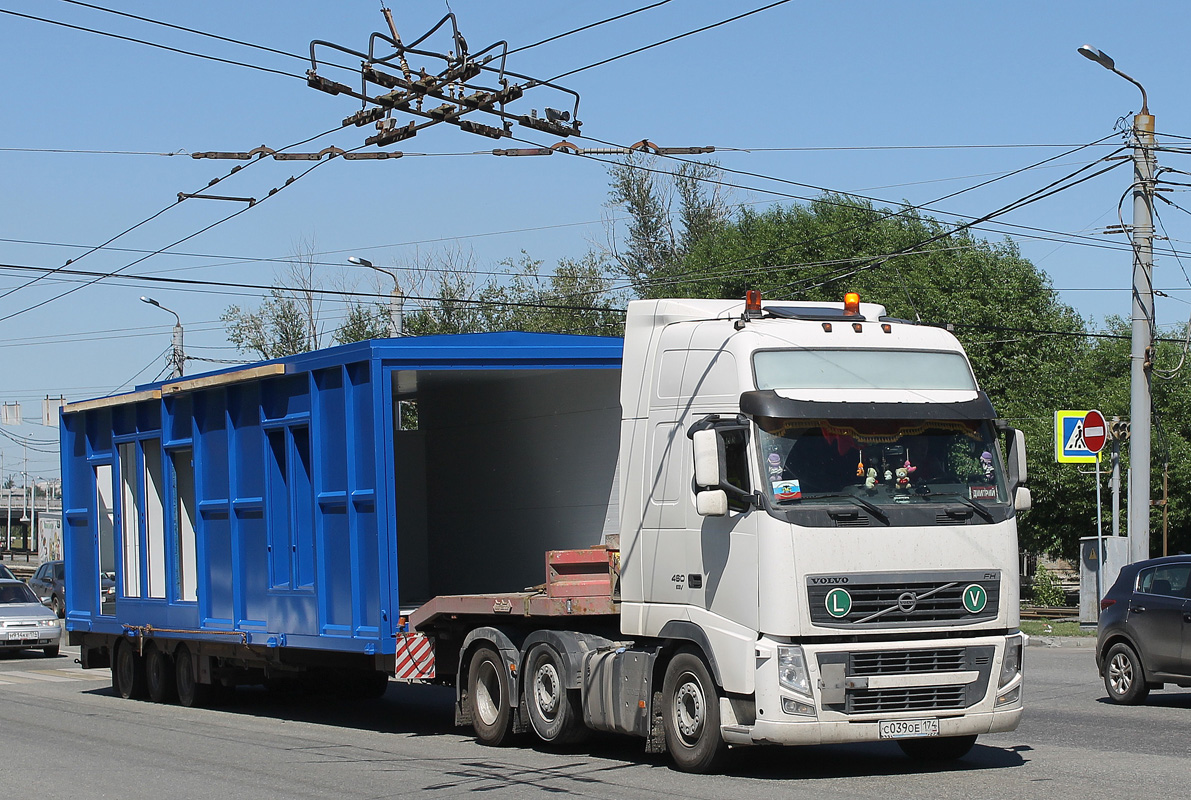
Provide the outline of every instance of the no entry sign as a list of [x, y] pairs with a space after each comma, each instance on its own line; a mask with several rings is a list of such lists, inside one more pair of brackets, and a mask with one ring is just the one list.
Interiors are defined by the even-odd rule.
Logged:
[[1107, 427], [1103, 416], [1097, 409], [1087, 412], [1084, 418], [1082, 428], [1083, 439], [1087, 449], [1093, 453], [1099, 453], [1105, 444], [1107, 436]]

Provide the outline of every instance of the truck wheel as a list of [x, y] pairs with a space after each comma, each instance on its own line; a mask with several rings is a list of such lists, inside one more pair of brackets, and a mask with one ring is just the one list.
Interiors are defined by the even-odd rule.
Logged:
[[126, 641], [121, 641], [117, 646], [115, 659], [113, 667], [113, 684], [116, 691], [123, 699], [144, 699], [147, 695], [147, 689], [144, 659], [137, 653], [133, 645]]
[[1148, 695], [1150, 688], [1145, 679], [1144, 670], [1139, 658], [1133, 649], [1126, 644], [1118, 642], [1109, 651], [1105, 661], [1104, 674], [1104, 685], [1113, 703], [1133, 705], [1142, 703]]
[[202, 707], [210, 704], [213, 697], [213, 687], [209, 684], [199, 683], [196, 678], [194, 661], [186, 645], [181, 645], [175, 650], [174, 665], [175, 685], [179, 704], [186, 707]]
[[150, 645], [145, 657], [146, 682], [149, 699], [157, 703], [171, 703], [177, 698], [177, 688], [174, 665], [170, 656], [162, 651], [155, 645]]
[[562, 658], [554, 648], [546, 644], [538, 644], [532, 648], [526, 661], [523, 689], [529, 720], [535, 732], [544, 742], [560, 744], [574, 743], [586, 735], [587, 730], [582, 721], [581, 699], [577, 690], [567, 690], [565, 683], [565, 669]]
[[663, 716], [668, 750], [678, 769], [687, 772], [706, 774], [715, 771], [727, 750], [727, 745], [720, 734], [719, 693], [702, 659], [693, 652], [684, 650], [677, 653], [667, 666], [663, 686]]
[[959, 759], [966, 755], [974, 745], [977, 739], [976, 735], [953, 737], [938, 737], [900, 740], [898, 743], [904, 754], [913, 759], [924, 761], [943, 761]]
[[468, 677], [468, 701], [471, 705], [473, 728], [479, 742], [489, 746], [502, 746], [510, 743], [512, 731], [512, 719], [508, 681], [506, 677], [503, 658], [494, 648], [483, 646], [476, 650], [471, 659]]

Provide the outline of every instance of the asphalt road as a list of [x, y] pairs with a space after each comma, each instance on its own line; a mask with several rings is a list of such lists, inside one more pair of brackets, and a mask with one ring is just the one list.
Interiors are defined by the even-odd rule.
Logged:
[[1191, 745], [1184, 733], [1191, 719], [1191, 690], [1154, 692], [1145, 706], [1129, 708], [1108, 705], [1087, 649], [1029, 647], [1027, 651], [1027, 711], [1019, 731], [983, 737], [966, 759], [941, 767], [925, 767], [903, 757], [895, 745], [830, 746], [796, 749], [762, 748], [734, 751], [725, 776], [689, 776], [669, 769], [665, 758], [643, 754], [640, 740], [608, 736], [565, 752], [533, 748], [485, 749], [452, 725], [451, 692], [437, 688], [392, 685], [383, 700], [351, 703], [310, 696], [283, 696], [243, 689], [222, 709], [188, 709], [120, 699], [111, 691], [108, 671], [79, 671], [73, 647], [54, 660], [32, 651], [0, 659], [0, 784], [9, 797], [68, 798], [328, 798], [455, 797], [515, 798], [568, 795], [578, 798], [615, 798], [723, 800], [746, 797], [947, 799], [1177, 797], [1184, 793], [1191, 762]]

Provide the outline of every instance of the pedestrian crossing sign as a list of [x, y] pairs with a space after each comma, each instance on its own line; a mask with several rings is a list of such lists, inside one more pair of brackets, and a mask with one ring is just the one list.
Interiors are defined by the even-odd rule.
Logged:
[[1083, 421], [1088, 411], [1066, 410], [1056, 410], [1055, 415], [1055, 447], [1056, 461], [1060, 463], [1095, 463], [1099, 457], [1088, 448], [1083, 435]]

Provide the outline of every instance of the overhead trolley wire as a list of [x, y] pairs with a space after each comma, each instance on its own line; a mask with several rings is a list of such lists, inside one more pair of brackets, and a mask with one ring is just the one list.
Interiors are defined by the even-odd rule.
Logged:
[[[620, 14], [561, 33], [549, 37], [536, 42], [509, 50], [505, 55], [507, 56], [546, 44], [563, 38], [581, 32], [637, 14], [669, 3], [672, 0], [662, 0], [651, 4]], [[77, 0], [66, 0], [71, 3]]]
[[305, 76], [267, 67], [182, 49], [146, 40], [55, 20], [22, 13], [7, 9], [0, 9], [0, 13], [16, 17], [63, 27], [74, 30], [112, 38], [180, 54], [216, 62], [284, 76], [306, 81]]
[[606, 64], [699, 33], [745, 18], [787, 3], [792, 0], [779, 0], [766, 5], [702, 27], [681, 33], [663, 40], [634, 49], [554, 76], [544, 83], [552, 83], [562, 78]]

